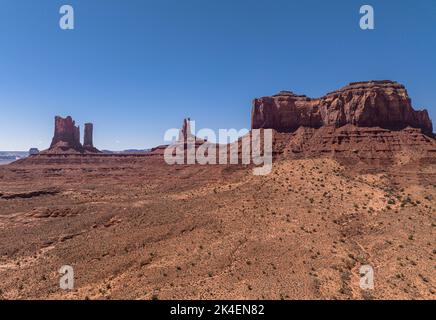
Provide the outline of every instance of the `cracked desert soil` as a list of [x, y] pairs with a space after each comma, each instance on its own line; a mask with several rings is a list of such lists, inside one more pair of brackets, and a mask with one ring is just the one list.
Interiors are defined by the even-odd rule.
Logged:
[[[79, 161], [41, 164], [23, 163], [0, 167], [0, 299], [435, 299], [435, 253], [436, 165], [409, 165], [382, 170], [355, 170], [330, 159], [285, 160], [276, 162], [272, 173], [267, 176], [253, 176], [250, 168], [239, 166], [168, 166], [155, 157], [127, 159], [123, 158], [83, 163]], [[62, 265], [72, 265], [75, 272], [75, 290], [66, 291], [60, 289], [58, 271]], [[359, 288], [359, 268], [363, 265], [373, 266], [375, 290], [365, 291]]]

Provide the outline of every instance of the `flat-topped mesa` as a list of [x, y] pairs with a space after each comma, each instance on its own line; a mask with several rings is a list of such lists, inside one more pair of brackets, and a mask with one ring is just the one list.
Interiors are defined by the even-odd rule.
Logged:
[[51, 149], [59, 149], [63, 151], [66, 151], [71, 149], [75, 151], [82, 152], [83, 148], [80, 142], [80, 130], [79, 126], [76, 126], [75, 123], [70, 116], [63, 118], [59, 116], [55, 116], [55, 127], [54, 134], [50, 148]]
[[318, 128], [324, 126], [332, 126], [339, 127], [350, 124], [360, 127], [379, 127], [392, 130], [399, 130], [408, 126], [422, 129], [423, 133], [431, 135], [434, 130], [427, 110], [419, 111], [414, 111], [405, 86], [393, 81], [385, 80], [380, 81], [354, 82], [336, 91], [330, 93], [320, 98], [313, 99], [303, 95], [297, 95], [289, 91], [283, 91], [273, 96], [254, 99], [251, 119], [252, 129], [269, 128], [282, 132], [293, 132], [301, 126], [305, 127]]

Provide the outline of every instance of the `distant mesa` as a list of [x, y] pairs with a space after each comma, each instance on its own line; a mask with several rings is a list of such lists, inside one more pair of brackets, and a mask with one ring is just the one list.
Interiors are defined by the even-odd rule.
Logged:
[[32, 156], [38, 155], [40, 152], [38, 148], [30, 148], [29, 151], [29, 155]]
[[18, 160], [26, 158], [29, 154], [28, 152], [20, 151], [0, 151], [0, 165], [8, 164]]
[[295, 132], [299, 127], [319, 128], [325, 126], [332, 126], [338, 128], [348, 124], [360, 127], [378, 127], [391, 130], [400, 130], [407, 127], [418, 128], [428, 135], [432, 135], [433, 127], [427, 110], [419, 111], [414, 110], [407, 92], [404, 86], [394, 81], [386, 80], [382, 81], [371, 81], [351, 83], [343, 88], [332, 92], [320, 98], [313, 99], [303, 95], [297, 95], [289, 91], [283, 91], [273, 96], [254, 99], [251, 118], [252, 129], [267, 128], [274, 129], [279, 132]]
[[56, 115], [55, 120], [55, 127], [54, 134], [50, 148], [45, 152], [52, 153], [100, 153], [100, 151], [94, 147], [93, 142], [93, 123], [86, 123], [85, 125], [84, 144], [82, 145], [80, 141], [80, 127], [76, 125], [74, 121], [70, 115], [65, 118]]

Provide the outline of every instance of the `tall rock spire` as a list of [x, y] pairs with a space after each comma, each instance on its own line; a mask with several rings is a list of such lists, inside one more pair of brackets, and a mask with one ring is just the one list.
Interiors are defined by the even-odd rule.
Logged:
[[87, 123], [85, 124], [84, 135], [84, 142], [83, 146], [86, 148], [88, 147], [92, 148], [94, 147], [93, 142], [93, 124], [91, 123]]

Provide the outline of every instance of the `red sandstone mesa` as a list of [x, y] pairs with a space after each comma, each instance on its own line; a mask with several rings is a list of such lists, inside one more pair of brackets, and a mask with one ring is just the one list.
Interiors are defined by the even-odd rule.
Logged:
[[254, 100], [251, 118], [252, 129], [269, 128], [282, 132], [292, 132], [301, 127], [319, 128], [323, 126], [330, 126], [339, 127], [349, 124], [359, 127], [380, 127], [385, 129], [396, 130], [404, 129], [408, 126], [422, 129], [423, 133], [431, 135], [433, 131], [432, 123], [428, 114], [427, 110], [419, 111], [414, 110], [407, 92], [404, 86], [394, 81], [370, 81], [352, 83], [339, 90], [329, 93], [321, 98], [313, 99], [303, 95], [297, 95], [291, 92], [283, 91], [271, 97], [263, 97]]

